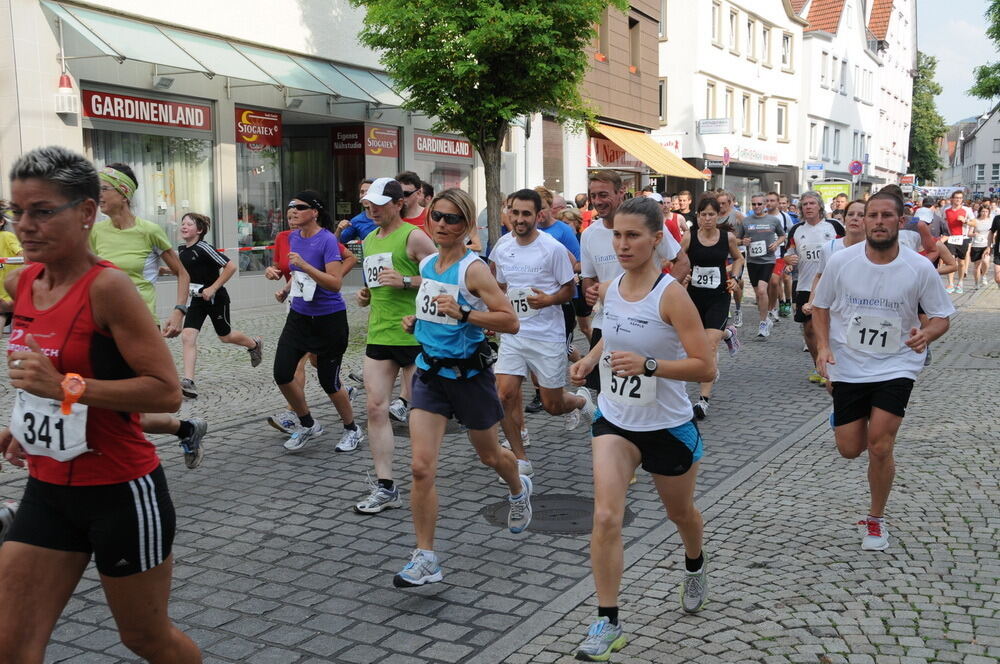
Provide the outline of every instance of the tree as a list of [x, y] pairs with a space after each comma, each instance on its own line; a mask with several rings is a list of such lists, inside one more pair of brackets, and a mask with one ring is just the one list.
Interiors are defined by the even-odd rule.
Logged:
[[[991, 62], [974, 68], [974, 83], [968, 92], [973, 96], [983, 99], [992, 99], [1000, 96], [1000, 63]], [[985, 13], [987, 24], [986, 34], [998, 49], [1000, 49], [1000, 0], [991, 0]]]
[[490, 243], [499, 238], [501, 148], [510, 125], [521, 117], [541, 112], [577, 130], [594, 117], [579, 93], [579, 87], [589, 65], [585, 50], [596, 35], [595, 28], [609, 4], [624, 11], [629, 7], [626, 0], [350, 0], [367, 11], [360, 39], [365, 45], [378, 51], [387, 73], [401, 86], [407, 99], [404, 108], [435, 118], [434, 130], [459, 132], [469, 139], [484, 163]]
[[934, 80], [937, 63], [937, 58], [918, 51], [917, 58], [917, 74], [913, 81], [912, 112], [909, 143], [909, 155], [910, 171], [922, 182], [933, 180], [937, 171], [943, 166], [939, 158], [938, 141], [946, 131], [945, 121], [936, 109], [935, 96], [942, 92], [942, 87]]

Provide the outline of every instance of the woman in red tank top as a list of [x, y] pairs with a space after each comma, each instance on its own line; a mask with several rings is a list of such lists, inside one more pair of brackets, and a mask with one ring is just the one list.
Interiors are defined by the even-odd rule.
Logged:
[[6, 287], [14, 296], [13, 325], [8, 347], [9, 377], [16, 391], [10, 427], [0, 431], [0, 452], [11, 465], [28, 467], [29, 479], [6, 542], [0, 549], [0, 624], [19, 627], [0, 631], [0, 653], [5, 661], [41, 662], [53, 627], [93, 556], [124, 645], [149, 662], [191, 664], [202, 661], [197, 646], [167, 619], [175, 514], [155, 448], [142, 434], [138, 413], [175, 411], [182, 398], [172, 359], [144, 303], [128, 276], [90, 251], [88, 235], [96, 217], [99, 183], [95, 168], [83, 157], [60, 147], [39, 148], [22, 156], [11, 169], [11, 207], [2, 213], [14, 225], [29, 266], [6, 277]]

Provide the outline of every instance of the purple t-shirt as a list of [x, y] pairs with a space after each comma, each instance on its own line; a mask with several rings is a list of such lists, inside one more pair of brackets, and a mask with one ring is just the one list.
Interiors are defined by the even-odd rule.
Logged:
[[[305, 239], [299, 230], [294, 230], [289, 237], [290, 251], [298, 254], [310, 265], [324, 272], [327, 263], [342, 260], [337, 239], [329, 230], [321, 229], [318, 233]], [[346, 309], [346, 305], [340, 293], [327, 290], [316, 284], [311, 301], [306, 301], [305, 297], [292, 297], [291, 310], [304, 315], [315, 316], [325, 315]], [[293, 273], [292, 280], [296, 279], [295, 272], [304, 272], [293, 264], [290, 268]], [[304, 292], [309, 290], [308, 281], [303, 288]], [[297, 290], [293, 282], [292, 291], [294, 295]]]

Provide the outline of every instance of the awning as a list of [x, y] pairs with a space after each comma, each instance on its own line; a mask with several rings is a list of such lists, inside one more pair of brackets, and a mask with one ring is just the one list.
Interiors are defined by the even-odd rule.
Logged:
[[657, 143], [646, 133], [621, 128], [603, 124], [597, 124], [597, 130], [609, 140], [645, 164], [657, 174], [682, 178], [703, 180], [707, 179], [702, 172], [662, 146]]
[[82, 40], [81, 53], [71, 53], [68, 57], [111, 57], [121, 62], [132, 60], [168, 67], [182, 71], [165, 73], [199, 72], [209, 77], [221, 75], [252, 85], [271, 85], [295, 94], [334, 96], [338, 100], [363, 102], [379, 106], [400, 106], [404, 101], [387, 81], [384, 74], [342, 64], [240, 43], [222, 38], [158, 25], [48, 0], [40, 3], [54, 21], [76, 33]]

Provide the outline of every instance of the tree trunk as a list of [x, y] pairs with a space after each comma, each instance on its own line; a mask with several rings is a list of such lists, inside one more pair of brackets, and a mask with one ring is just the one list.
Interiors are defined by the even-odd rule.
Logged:
[[501, 140], [494, 140], [485, 143], [477, 148], [483, 161], [485, 180], [488, 217], [488, 228], [489, 246], [493, 247], [500, 236], [501, 191], [502, 145]]

